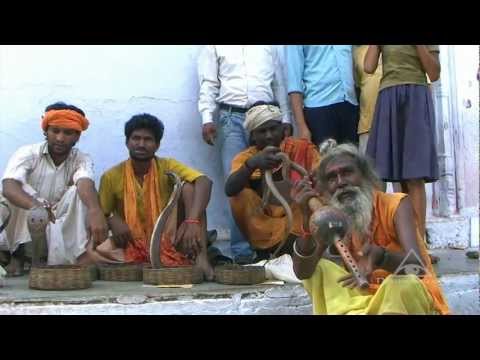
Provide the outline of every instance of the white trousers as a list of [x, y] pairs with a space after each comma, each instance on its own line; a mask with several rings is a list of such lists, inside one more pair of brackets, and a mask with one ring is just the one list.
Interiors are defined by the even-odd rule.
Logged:
[[[87, 209], [80, 199], [76, 186], [70, 186], [61, 199], [54, 207], [54, 212], [56, 219], [55, 224], [49, 223], [46, 229], [46, 233], [48, 248], [48, 265], [75, 264], [77, 258], [85, 252], [88, 240], [87, 236], [86, 219]], [[19, 245], [31, 242], [31, 238], [28, 229], [27, 221], [28, 211], [17, 207], [11, 204], [7, 201], [12, 213], [9, 223], [5, 230], [0, 235], [0, 250], [13, 252], [17, 249]], [[24, 185], [23, 190], [40, 200], [37, 196], [36, 191], [28, 185]], [[7, 217], [7, 211], [5, 208], [0, 206], [0, 222]]]

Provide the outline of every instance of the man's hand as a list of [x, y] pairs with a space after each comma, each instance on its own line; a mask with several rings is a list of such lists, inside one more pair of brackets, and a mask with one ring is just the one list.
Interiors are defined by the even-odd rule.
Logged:
[[296, 182], [292, 188], [291, 192], [291, 196], [295, 203], [299, 204], [303, 211], [305, 216], [309, 214], [309, 210], [308, 201], [313, 197], [317, 196], [317, 192], [312, 188], [313, 184], [309, 177], [305, 177], [300, 180]]
[[173, 242], [173, 246], [179, 251], [185, 254], [189, 259], [195, 260], [201, 251], [202, 228], [200, 224], [192, 223], [187, 223], [183, 222], [180, 226], [176, 233], [176, 237]]
[[[360, 257], [357, 264], [361, 273], [367, 280], [371, 273], [378, 267], [379, 263], [383, 258], [385, 250], [383, 248], [371, 243], [367, 242], [359, 253]], [[340, 282], [342, 286], [352, 289], [357, 287], [356, 280], [352, 274], [349, 274], [337, 280], [339, 284]]]
[[45, 200], [42, 203], [35, 199], [34, 202], [35, 203], [34, 207], [44, 207], [47, 212], [49, 220], [51, 223], [55, 223], [56, 222], [56, 218], [53, 211], [54, 205]]
[[299, 129], [299, 133], [298, 137], [301, 138], [306, 139], [309, 141], [311, 141], [311, 133], [308, 127], [306, 126], [299, 126], [298, 131]]
[[205, 142], [213, 147], [216, 136], [216, 127], [214, 123], [210, 122], [208, 123], [203, 124], [202, 131], [202, 135]]
[[247, 166], [251, 168], [265, 170], [273, 169], [277, 167], [282, 162], [274, 155], [279, 152], [281, 148], [270, 146], [264, 149], [260, 152], [247, 160], [248, 162]]
[[89, 238], [93, 239], [93, 245], [94, 247], [98, 245], [104, 241], [107, 237], [108, 231], [108, 227], [106, 222], [105, 217], [101, 209], [90, 209], [87, 213], [87, 221], [88, 227], [87, 229]]
[[129, 243], [133, 243], [133, 237], [131, 233], [130, 229], [126, 223], [119, 217], [119, 216], [115, 215], [109, 218], [110, 229], [111, 229], [113, 235], [112, 239], [115, 245], [120, 248], [125, 249]]

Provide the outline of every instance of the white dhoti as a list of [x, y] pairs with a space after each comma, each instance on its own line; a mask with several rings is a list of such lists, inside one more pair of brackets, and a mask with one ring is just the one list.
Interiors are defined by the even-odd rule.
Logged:
[[[46, 235], [48, 247], [48, 265], [75, 264], [78, 257], [86, 251], [88, 242], [86, 222], [86, 208], [80, 199], [76, 186], [70, 186], [61, 198], [59, 202], [54, 205], [53, 212], [56, 218], [56, 222], [47, 224]], [[0, 235], [0, 250], [9, 251], [12, 253], [17, 249], [19, 245], [31, 242], [31, 238], [28, 228], [27, 221], [28, 211], [17, 207], [7, 201], [12, 213], [9, 223], [6, 228]], [[24, 191], [42, 201], [37, 195], [36, 191], [28, 185], [23, 186]], [[4, 207], [0, 207], [0, 222], [7, 217], [7, 211]]]

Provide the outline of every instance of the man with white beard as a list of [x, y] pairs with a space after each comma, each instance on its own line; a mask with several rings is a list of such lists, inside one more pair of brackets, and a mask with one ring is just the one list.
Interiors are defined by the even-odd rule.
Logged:
[[316, 196], [323, 203], [346, 215], [350, 224], [350, 228], [342, 240], [357, 263], [360, 270], [368, 281], [368, 288], [358, 288], [355, 278], [343, 268], [326, 259], [325, 255], [334, 251], [329, 234], [318, 232], [314, 234], [307, 232], [294, 243], [294, 271], [311, 297], [314, 314], [449, 314], [449, 309], [435, 275], [422, 238], [416, 226], [411, 202], [407, 194], [397, 193], [392, 194], [378, 191], [378, 178], [367, 159], [351, 144], [337, 145], [335, 141], [330, 139], [321, 145], [322, 160], [315, 174], [315, 186], [307, 177], [298, 182], [294, 188], [294, 200], [302, 206], [304, 214], [304, 229], [308, 229], [308, 219], [312, 216], [307, 201]]

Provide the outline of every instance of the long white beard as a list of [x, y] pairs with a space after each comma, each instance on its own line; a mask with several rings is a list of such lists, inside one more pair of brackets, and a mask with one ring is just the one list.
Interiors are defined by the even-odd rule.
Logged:
[[[367, 186], [348, 186], [336, 191], [330, 200], [330, 205], [344, 212], [350, 219], [354, 230], [361, 235], [369, 235], [370, 229], [370, 224], [372, 220], [373, 200], [373, 192], [371, 188]], [[354, 196], [350, 195], [345, 199], [340, 201], [339, 199], [343, 193], [348, 191], [356, 194]]]

